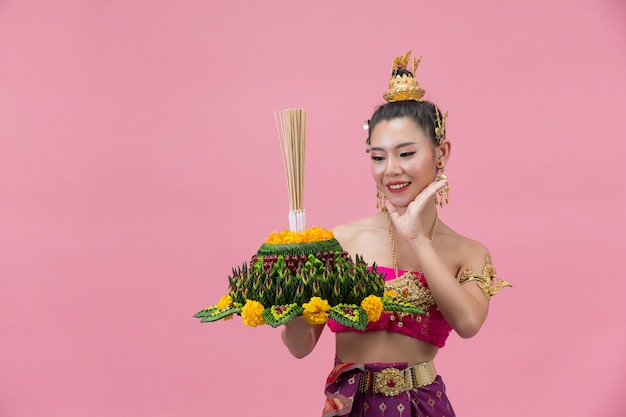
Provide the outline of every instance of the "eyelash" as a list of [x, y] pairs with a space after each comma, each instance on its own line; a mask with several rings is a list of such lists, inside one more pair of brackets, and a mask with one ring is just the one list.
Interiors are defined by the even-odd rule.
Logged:
[[[413, 151], [411, 152], [404, 152], [400, 154], [400, 157], [403, 158], [407, 158], [412, 156], [416, 153]], [[381, 156], [371, 156], [371, 159], [374, 161], [379, 162], [384, 160], [385, 158]]]

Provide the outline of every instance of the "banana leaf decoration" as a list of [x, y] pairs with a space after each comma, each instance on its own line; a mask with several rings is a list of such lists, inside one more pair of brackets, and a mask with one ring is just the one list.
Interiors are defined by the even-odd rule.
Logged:
[[211, 322], [230, 318], [234, 315], [241, 315], [243, 308], [248, 302], [255, 303], [255, 309], [262, 309], [261, 319], [273, 328], [282, 325], [305, 312], [303, 306], [315, 298], [321, 299], [328, 309], [327, 314], [329, 318], [347, 326], [364, 331], [368, 323], [368, 312], [360, 305], [367, 296], [375, 296], [380, 298], [384, 311], [394, 311], [409, 314], [425, 314], [412, 304], [404, 303], [397, 299], [384, 296], [384, 277], [376, 271], [375, 263], [369, 267], [362, 257], [357, 255], [354, 260], [344, 251], [334, 238], [321, 241], [298, 243], [270, 244], [264, 243], [248, 263], [243, 263], [241, 267], [232, 269], [232, 275], [228, 277], [228, 297], [233, 301], [227, 302], [222, 300], [217, 304], [199, 311], [193, 316], [204, 322]]

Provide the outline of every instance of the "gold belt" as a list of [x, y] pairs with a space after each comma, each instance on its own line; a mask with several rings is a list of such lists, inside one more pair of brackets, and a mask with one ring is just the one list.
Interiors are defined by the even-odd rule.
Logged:
[[437, 375], [433, 361], [427, 361], [402, 370], [392, 367], [384, 369], [380, 371], [373, 371], [365, 370], [361, 376], [359, 382], [358, 391], [364, 393], [380, 393], [387, 396], [394, 396], [413, 389], [431, 384], [436, 379]]

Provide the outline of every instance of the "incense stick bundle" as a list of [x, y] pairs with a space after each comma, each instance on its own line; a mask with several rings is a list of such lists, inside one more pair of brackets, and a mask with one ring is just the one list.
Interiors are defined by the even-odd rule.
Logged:
[[289, 216], [290, 231], [300, 232], [305, 230], [304, 193], [305, 144], [306, 116], [306, 111], [303, 109], [286, 109], [278, 112], [274, 112], [284, 165], [288, 188], [289, 202], [290, 209]]

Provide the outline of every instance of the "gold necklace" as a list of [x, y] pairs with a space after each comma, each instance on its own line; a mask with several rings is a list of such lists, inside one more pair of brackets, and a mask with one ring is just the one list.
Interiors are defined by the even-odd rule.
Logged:
[[[398, 271], [396, 254], [395, 247], [395, 243], [393, 233], [393, 229], [390, 214], [386, 211], [386, 215], [391, 247], [392, 256], [395, 278], [398, 278]], [[438, 223], [438, 214], [436, 210], [435, 214], [435, 218], [431, 227], [428, 237], [430, 241], [433, 241], [434, 235], [436, 231]], [[410, 270], [405, 274], [412, 274]]]

